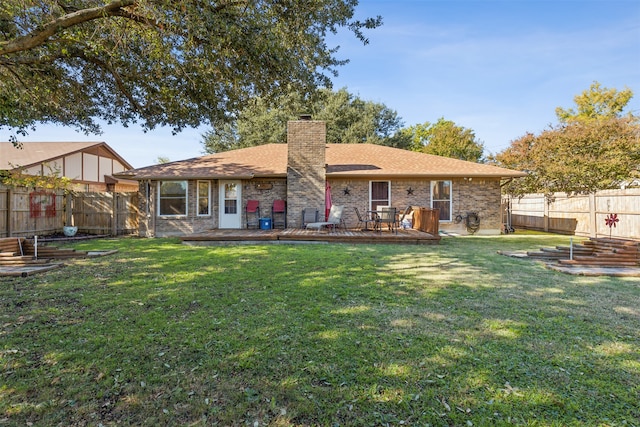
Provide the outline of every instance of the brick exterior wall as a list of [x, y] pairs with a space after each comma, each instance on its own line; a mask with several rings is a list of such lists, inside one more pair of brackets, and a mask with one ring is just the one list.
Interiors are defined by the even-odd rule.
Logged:
[[287, 221], [289, 227], [301, 227], [301, 213], [303, 209], [308, 208], [318, 209], [324, 213], [325, 197], [326, 163], [325, 158], [326, 134], [326, 124], [322, 121], [301, 120], [288, 122], [287, 131], [288, 153], [287, 182], [287, 196], [288, 208]]
[[[318, 209], [324, 219], [326, 167], [325, 163], [326, 125], [321, 121], [302, 120], [289, 122], [287, 130], [288, 148], [288, 159], [287, 178], [271, 179], [254, 179], [242, 181], [242, 197], [240, 209], [242, 213], [241, 228], [246, 228], [245, 208], [248, 200], [259, 200], [261, 217], [271, 217], [271, 208], [274, 200], [283, 199], [287, 201], [287, 227], [292, 228], [301, 227], [302, 210], [306, 208]], [[190, 180], [188, 184], [188, 214], [183, 217], [158, 217], [157, 212], [158, 181], [140, 183], [140, 208], [139, 235], [144, 237], [185, 235], [218, 228], [219, 215], [218, 180], [211, 180], [211, 216], [197, 216], [197, 180]], [[464, 221], [456, 221], [457, 216], [465, 217], [469, 212], [476, 212], [480, 219], [480, 227], [476, 234], [499, 234], [502, 226], [500, 179], [469, 179], [457, 178], [452, 180], [452, 221], [440, 221], [440, 230], [468, 235]], [[343, 217], [347, 227], [356, 227], [357, 221], [354, 206], [363, 214], [370, 209], [369, 194], [370, 179], [328, 179], [332, 189], [332, 204], [345, 206]], [[391, 205], [402, 211], [408, 206], [431, 207], [431, 180], [411, 179], [389, 179], [391, 186]], [[373, 179], [380, 182], [386, 179]]]
[[[460, 222], [454, 221], [457, 215], [464, 217], [470, 212], [477, 213], [480, 219], [480, 227], [476, 235], [487, 235], [500, 234], [502, 220], [500, 209], [501, 193], [499, 180], [475, 179], [470, 180], [462, 179], [452, 179], [452, 215], [454, 220], [450, 222], [441, 221], [439, 229], [464, 235], [468, 234], [464, 221]], [[354, 206], [363, 214], [370, 209], [369, 200], [369, 180], [329, 179], [332, 190], [332, 200], [334, 204], [346, 206], [343, 217], [348, 227], [354, 227], [358, 224]], [[391, 205], [402, 211], [408, 206], [431, 207], [431, 180], [403, 179], [391, 180]], [[345, 195], [345, 189], [350, 190]], [[408, 189], [412, 190], [410, 195]]]
[[272, 217], [271, 209], [275, 200], [287, 200], [287, 180], [283, 178], [281, 179], [255, 179], [243, 181], [242, 202], [242, 228], [246, 228], [246, 218], [245, 209], [248, 200], [259, 200], [260, 217]]

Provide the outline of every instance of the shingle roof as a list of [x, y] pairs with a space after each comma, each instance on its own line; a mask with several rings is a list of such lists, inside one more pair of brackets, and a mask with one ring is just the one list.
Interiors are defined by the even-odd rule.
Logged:
[[[327, 177], [369, 178], [374, 177], [483, 177], [504, 178], [525, 176], [525, 173], [489, 165], [476, 163], [372, 144], [326, 144]], [[267, 144], [174, 162], [135, 169], [117, 175], [138, 179], [205, 179], [217, 178], [238, 179], [278, 177], [287, 177], [287, 144]]]
[[0, 170], [10, 170], [17, 166], [26, 167], [42, 163], [74, 153], [91, 149], [104, 148], [110, 152], [126, 167], [132, 166], [104, 142], [23, 142], [21, 149], [14, 147], [11, 142], [0, 142]]

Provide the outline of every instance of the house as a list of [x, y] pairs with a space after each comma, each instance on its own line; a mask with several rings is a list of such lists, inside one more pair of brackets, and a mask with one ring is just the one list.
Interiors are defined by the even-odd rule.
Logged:
[[22, 148], [17, 148], [10, 142], [0, 142], [0, 171], [10, 171], [21, 167], [26, 175], [47, 175], [56, 173], [71, 180], [73, 190], [86, 192], [91, 191], [138, 191], [138, 182], [114, 177], [114, 174], [133, 168], [130, 164], [104, 142], [22, 142]]
[[357, 223], [354, 207], [363, 212], [381, 205], [391, 205], [403, 209], [408, 205], [439, 208], [440, 229], [466, 233], [465, 217], [474, 212], [480, 220], [477, 234], [499, 234], [502, 226], [501, 203], [501, 181], [526, 175], [518, 171], [372, 144], [326, 144], [326, 125], [322, 121], [301, 120], [288, 122], [287, 144], [268, 144], [120, 172], [118, 177], [139, 180], [142, 197], [140, 235], [149, 237], [183, 235], [214, 229], [246, 228], [245, 207], [248, 200], [259, 200], [261, 216], [270, 217], [273, 200], [287, 200], [287, 227], [301, 227], [303, 209], [317, 209], [324, 215], [326, 187], [330, 185], [332, 204], [345, 206], [344, 218], [348, 227]]

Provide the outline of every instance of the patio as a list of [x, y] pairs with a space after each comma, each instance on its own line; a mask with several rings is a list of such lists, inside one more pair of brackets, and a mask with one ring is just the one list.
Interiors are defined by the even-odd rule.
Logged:
[[257, 229], [218, 229], [192, 235], [180, 237], [183, 243], [193, 245], [204, 245], [249, 243], [270, 243], [274, 244], [285, 243], [339, 243], [362, 244], [439, 244], [440, 236], [413, 229], [399, 229], [397, 234], [384, 230], [380, 232], [368, 230], [339, 228], [334, 231], [310, 229], [288, 228], [286, 229], [271, 229], [267, 230]]

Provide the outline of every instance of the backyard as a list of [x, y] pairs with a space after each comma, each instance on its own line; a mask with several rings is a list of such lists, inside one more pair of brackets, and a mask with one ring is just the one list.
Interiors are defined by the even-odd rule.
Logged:
[[505, 425], [548, 426], [640, 426], [640, 278], [572, 276], [546, 269], [542, 263], [499, 256], [497, 250], [519, 250], [568, 244], [569, 236], [514, 234], [508, 236], [445, 238], [436, 246], [338, 244], [195, 247], [181, 245], [177, 239], [99, 239], [66, 246], [95, 250], [119, 249], [113, 256], [72, 261], [62, 269], [25, 278], [0, 278], [0, 425], [62, 426], [159, 425], [340, 426], [405, 425], [460, 426]]

